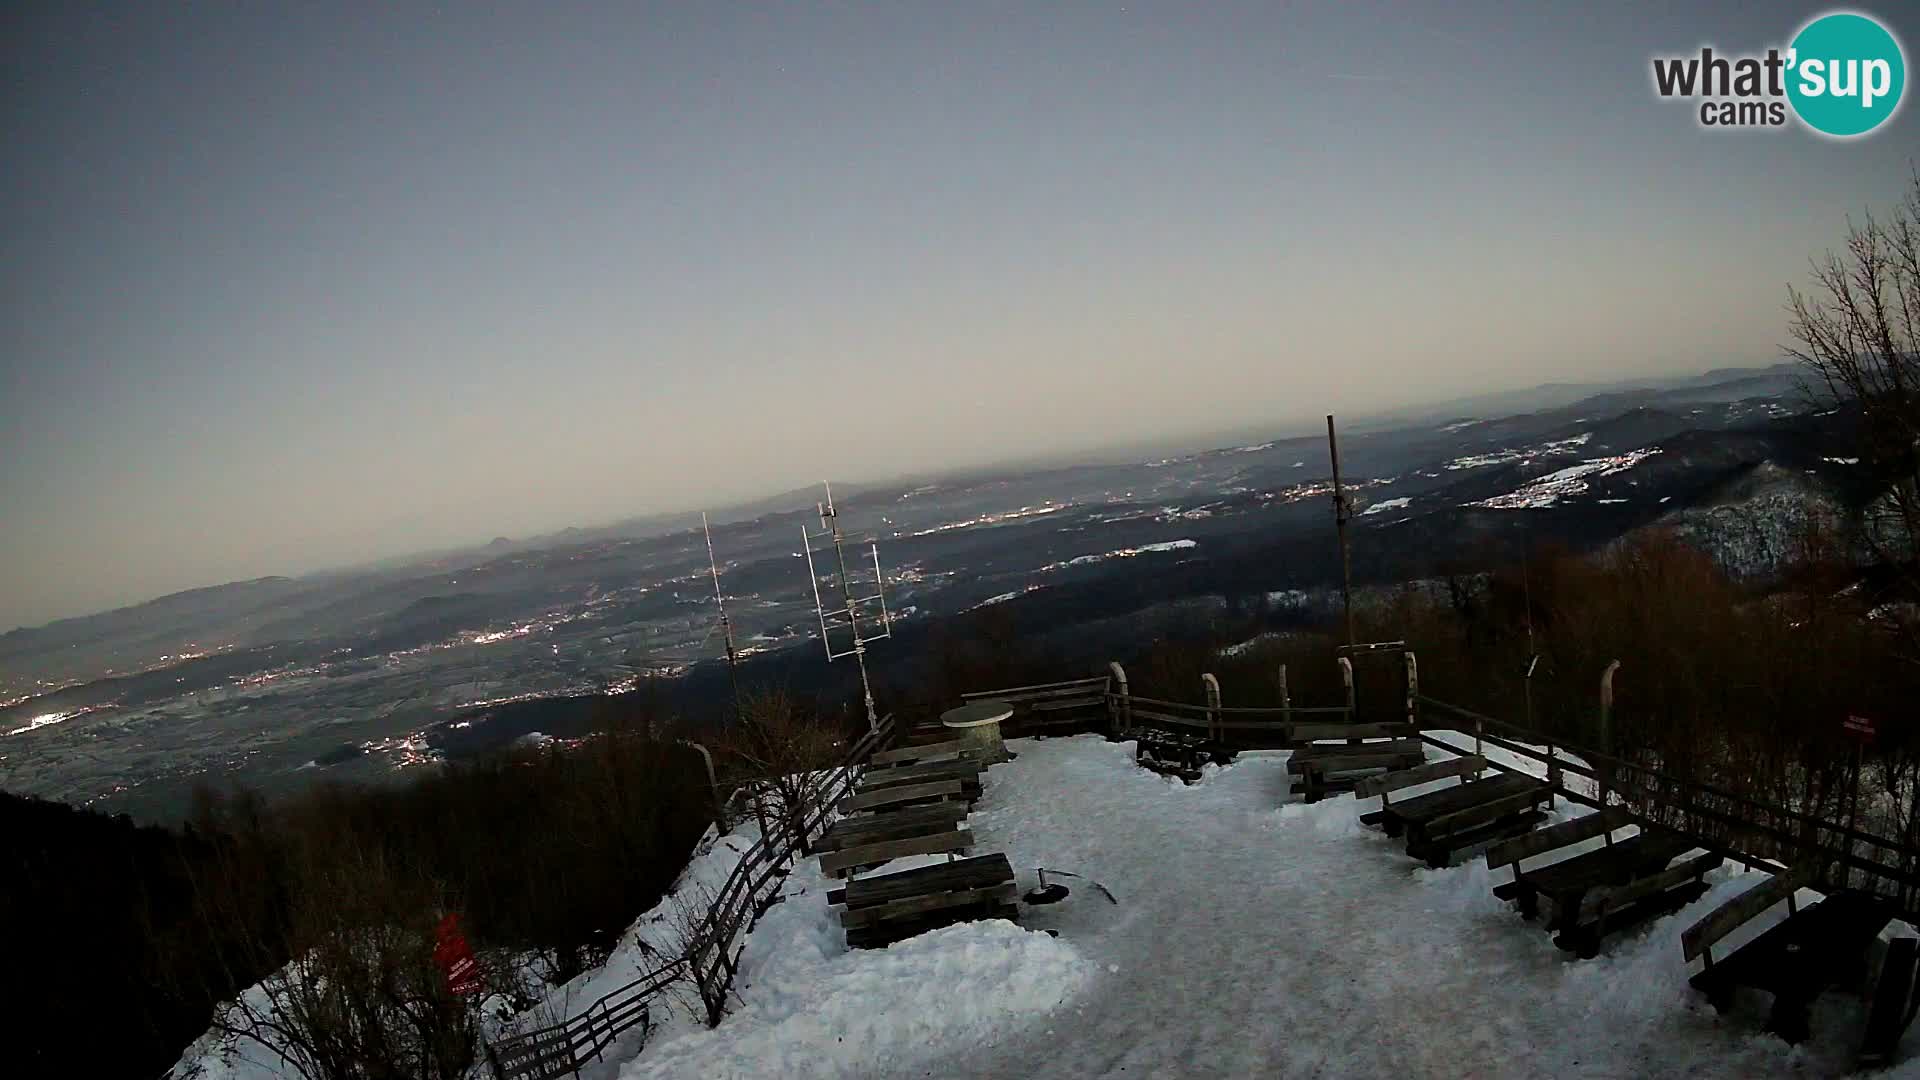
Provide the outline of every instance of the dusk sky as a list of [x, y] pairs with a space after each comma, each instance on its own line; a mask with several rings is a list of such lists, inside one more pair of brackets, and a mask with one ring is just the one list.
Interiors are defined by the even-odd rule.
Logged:
[[[1297, 432], [1311, 419], [1532, 383], [1681, 373], [1779, 360], [1785, 290], [1861, 211], [1899, 198], [1920, 143], [1913, 104], [1867, 140], [1828, 142], [1797, 128], [1726, 134], [1697, 128], [1692, 105], [1657, 99], [1648, 72], [1653, 54], [1778, 46], [1823, 5], [1388, 5], [976, 4], [578, 6], [180, 5], [9, 5], [6, 14], [4, 324], [0, 361], [0, 630], [218, 582], [311, 569], [769, 493], [824, 478], [875, 478], [1261, 424]], [[1920, 23], [1884, 7], [1912, 59]]]

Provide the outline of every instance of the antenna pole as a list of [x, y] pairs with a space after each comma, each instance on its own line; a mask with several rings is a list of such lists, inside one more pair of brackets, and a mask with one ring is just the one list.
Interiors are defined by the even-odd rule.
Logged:
[[1342, 485], [1333, 414], [1328, 414], [1326, 419], [1332, 474], [1334, 511], [1342, 564], [1342, 595], [1348, 646], [1353, 647], [1357, 641], [1353, 617], [1350, 549], [1347, 527], [1351, 513]]
[[703, 510], [702, 515], [703, 532], [709, 552], [710, 568], [719, 616], [719, 621], [723, 634], [727, 656], [730, 684], [737, 711], [739, 700], [737, 673], [738, 655], [733, 630], [724, 606], [724, 600], [718, 576], [717, 563], [707, 515]]
[[822, 526], [830, 532], [838, 563], [844, 600], [846, 605], [845, 611], [853, 639], [853, 653], [860, 673], [866, 714], [871, 728], [878, 728], [878, 719], [865, 661], [865, 649], [858, 622], [857, 605], [844, 553], [843, 538], [832, 499], [830, 482], [826, 482], [827, 501], [821, 510]]

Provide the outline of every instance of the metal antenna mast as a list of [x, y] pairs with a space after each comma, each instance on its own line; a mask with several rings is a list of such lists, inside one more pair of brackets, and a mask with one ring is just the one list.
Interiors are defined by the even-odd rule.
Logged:
[[1347, 527], [1351, 515], [1349, 503], [1343, 491], [1333, 416], [1329, 414], [1326, 418], [1332, 471], [1333, 499], [1342, 566], [1342, 594], [1348, 646], [1353, 647], [1357, 641], [1354, 626], [1352, 599], [1350, 548]]
[[[876, 591], [873, 596], [857, 598], [844, 551], [844, 539], [832, 499], [830, 483], [826, 483], [826, 501], [815, 505], [822, 525], [821, 533], [811, 533], [802, 525], [803, 545], [815, 598], [823, 645], [829, 662], [851, 655], [855, 658], [860, 674], [865, 708], [870, 727], [878, 728], [878, 717], [865, 661], [866, 643], [891, 637], [891, 622], [884, 598], [884, 578], [879, 563], [876, 543], [870, 544]], [[839, 583], [844, 603], [843, 609], [826, 611], [821, 595], [819, 579], [812, 556], [812, 542], [821, 537], [830, 538], [839, 567]], [[883, 629], [877, 634], [864, 634], [860, 622], [861, 605], [877, 603], [879, 623]], [[830, 637], [830, 620], [841, 620], [850, 632], [851, 648], [836, 652]], [[841, 624], [837, 621], [831, 624], [835, 629]]]
[[718, 620], [724, 636], [727, 657], [730, 667], [737, 666], [738, 656], [735, 640], [729, 617], [726, 612], [718, 575], [717, 562], [707, 515], [703, 510], [702, 515], [703, 530], [709, 554], [710, 567], [718, 611]]

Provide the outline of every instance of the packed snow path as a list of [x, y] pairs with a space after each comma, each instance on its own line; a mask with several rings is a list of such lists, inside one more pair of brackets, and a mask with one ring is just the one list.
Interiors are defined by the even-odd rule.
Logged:
[[[1010, 743], [1019, 760], [993, 767], [970, 823], [982, 847], [1007, 851], [1027, 888], [1036, 865], [1099, 880], [1119, 898], [1115, 906], [1082, 880], [1064, 904], [1023, 910], [1025, 928], [1060, 930], [1058, 942], [993, 922], [935, 932], [876, 953], [843, 953], [830, 942], [837, 925], [820, 883], [801, 873], [747, 945], [739, 1008], [717, 1029], [666, 1036], [627, 1065], [623, 1077], [808, 1075], [1046, 1077], [1139, 1076], [1422, 1077], [1427, 1076], [1690, 1077], [1831, 1076], [1846, 1070], [1863, 1021], [1857, 998], [1830, 993], [1815, 1006], [1814, 1040], [1796, 1049], [1758, 1031], [1763, 1000], [1721, 1018], [1687, 987], [1677, 936], [1693, 919], [1749, 884], [1722, 870], [1707, 898], [1610, 943], [1599, 959], [1574, 962], [1494, 896], [1484, 860], [1428, 871], [1357, 819], [1363, 805], [1347, 796], [1312, 805], [1288, 803], [1284, 754], [1250, 754], [1190, 787], [1138, 769], [1130, 745], [1083, 737]], [[1894, 1075], [1920, 1076], [1911, 1061]]]

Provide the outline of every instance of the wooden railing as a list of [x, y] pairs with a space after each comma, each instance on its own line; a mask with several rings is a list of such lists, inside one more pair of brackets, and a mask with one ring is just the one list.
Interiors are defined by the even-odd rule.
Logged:
[[962, 694], [963, 701], [969, 703], [989, 699], [1003, 701], [1014, 707], [1014, 716], [1002, 726], [1006, 734], [1015, 736], [1036, 728], [1043, 732], [1068, 727], [1086, 728], [1087, 723], [1082, 710], [1106, 707], [1110, 680], [1107, 675], [1088, 678]]
[[[692, 981], [707, 1008], [709, 1023], [719, 1023], [740, 956], [735, 942], [777, 897], [778, 883], [790, 871], [802, 842], [800, 836], [763, 834], [742, 856], [697, 924], [684, 950], [634, 980], [607, 993], [564, 1022], [523, 1032], [488, 1049], [494, 1075], [502, 1080], [530, 1080], [574, 1074], [589, 1056], [596, 1059], [619, 1035], [650, 1020], [652, 999], [672, 985]], [[822, 831], [838, 800], [851, 790], [869, 757], [892, 743], [898, 726], [890, 715], [853, 745], [839, 766], [814, 775], [800, 830], [809, 842]]]

